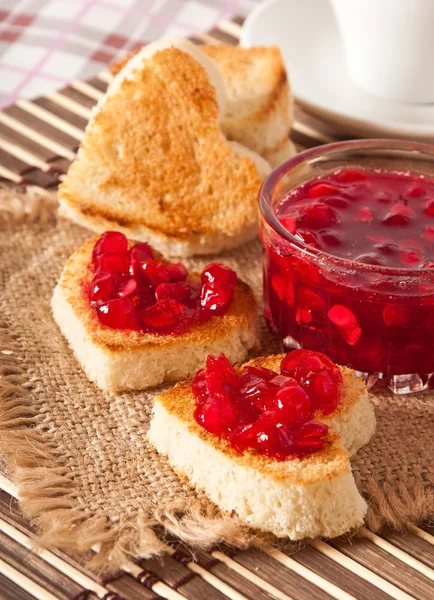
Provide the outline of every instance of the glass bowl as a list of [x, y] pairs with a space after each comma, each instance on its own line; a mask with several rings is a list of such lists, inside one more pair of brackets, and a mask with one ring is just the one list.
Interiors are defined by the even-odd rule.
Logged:
[[[381, 377], [395, 393], [403, 394], [423, 390], [434, 385], [434, 269], [395, 268], [369, 265], [337, 257], [308, 245], [285, 229], [276, 215], [277, 206], [290, 190], [304, 182], [343, 167], [353, 166], [406, 172], [434, 177], [434, 146], [401, 141], [379, 139], [340, 142], [307, 150], [275, 169], [264, 181], [260, 194], [260, 234], [263, 246], [264, 291], [264, 313], [271, 330], [279, 336], [285, 351], [302, 347], [327, 353], [336, 363], [355, 369], [371, 386]], [[336, 305], [349, 310], [358, 323], [350, 329], [339, 328], [327, 318], [328, 310]]]

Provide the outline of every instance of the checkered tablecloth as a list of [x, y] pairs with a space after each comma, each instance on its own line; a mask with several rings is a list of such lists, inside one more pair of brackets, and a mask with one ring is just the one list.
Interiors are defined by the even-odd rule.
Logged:
[[177, 35], [188, 35], [211, 29], [218, 21], [232, 13], [247, 14], [260, 0], [0, 0], [0, 107], [13, 103], [19, 96], [32, 97], [47, 93], [71, 80], [89, 77], [101, 71], [107, 64], [141, 44], [157, 39], [166, 34]]

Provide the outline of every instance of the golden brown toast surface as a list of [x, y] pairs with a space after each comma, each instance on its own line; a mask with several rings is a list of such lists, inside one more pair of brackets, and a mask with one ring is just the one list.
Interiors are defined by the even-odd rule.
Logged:
[[[89, 302], [86, 290], [88, 285], [93, 277], [93, 271], [91, 261], [92, 249], [98, 239], [98, 235], [87, 242], [72, 255], [66, 264], [59, 283], [62, 292], [83, 324], [87, 334], [95, 345], [109, 352], [131, 351], [137, 349], [176, 346], [180, 341], [201, 344], [228, 336], [233, 332], [236, 325], [250, 322], [256, 317], [257, 305], [252, 291], [244, 282], [239, 281], [235, 289], [233, 301], [227, 312], [222, 316], [214, 317], [207, 322], [196, 326], [181, 336], [171, 335], [159, 335], [134, 331], [125, 331], [112, 329], [101, 324]], [[190, 279], [199, 278], [199, 274], [189, 274]]]
[[[231, 87], [237, 96], [236, 89], [243, 85], [243, 96], [255, 104], [245, 104], [244, 112], [257, 122], [263, 119], [267, 120], [275, 108], [276, 104], [284, 98], [289, 103], [289, 83], [281, 53], [278, 47], [264, 47], [260, 46], [248, 48], [238, 46], [234, 47], [229, 45], [204, 45], [200, 49], [217, 64], [224, 81], [230, 97]], [[243, 113], [238, 111], [243, 108], [240, 104], [238, 108], [237, 117], [244, 117]]]
[[[186, 380], [163, 392], [156, 399], [167, 411], [185, 424], [190, 432], [194, 433], [204, 441], [233, 459], [243, 466], [252, 468], [277, 480], [286, 479], [294, 483], [312, 484], [321, 479], [334, 477], [348, 467], [348, 455], [336, 433], [330, 430], [325, 439], [326, 443], [322, 450], [311, 455], [301, 458], [291, 458], [282, 462], [271, 459], [263, 455], [248, 451], [240, 454], [226, 441], [208, 432], [199, 425], [194, 418], [193, 414], [197, 404], [191, 388], [192, 380]], [[350, 369], [342, 366], [341, 370], [344, 382], [341, 403], [332, 416], [344, 415], [349, 412], [365, 389], [363, 385]], [[266, 367], [280, 372], [280, 363], [285, 354], [256, 358], [236, 368], [240, 372], [244, 365]], [[320, 421], [327, 421], [318, 414], [313, 419]]]
[[257, 199], [261, 178], [252, 159], [237, 154], [226, 141], [219, 126], [219, 111], [215, 90], [204, 68], [186, 52], [172, 47], [157, 52], [136, 71], [133, 80], [125, 79], [117, 91], [107, 99], [89, 126], [77, 157], [59, 189], [59, 198], [97, 225], [98, 221], [117, 223], [124, 227], [144, 226], [154, 232], [178, 239], [217, 232], [233, 235], [256, 221]]
[[[257, 64], [267, 67], [255, 72], [256, 77], [260, 77], [262, 81], [256, 82], [267, 86], [269, 93], [257, 98], [258, 102], [255, 108], [259, 119], [261, 113], [268, 115], [281, 95], [289, 93], [289, 83], [280, 50], [276, 47], [262, 47], [244, 48], [239, 46], [223, 45], [204, 45], [200, 47], [201, 51], [218, 64], [227, 86], [252, 79], [252, 68]], [[118, 74], [131, 58], [137, 54], [140, 49], [136, 49], [110, 65], [110, 70], [114, 76]], [[245, 108], [250, 112], [251, 108]]]

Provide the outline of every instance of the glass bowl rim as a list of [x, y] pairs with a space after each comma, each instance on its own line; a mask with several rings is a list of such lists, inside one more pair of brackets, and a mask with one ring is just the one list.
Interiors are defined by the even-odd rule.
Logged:
[[360, 139], [341, 141], [325, 144], [304, 150], [272, 170], [266, 177], [261, 186], [259, 194], [259, 208], [261, 216], [265, 221], [281, 238], [291, 243], [308, 255], [318, 259], [322, 258], [328, 262], [333, 262], [352, 270], [364, 271], [371, 274], [376, 273], [392, 276], [418, 277], [424, 279], [434, 274], [434, 269], [421, 267], [417, 269], [392, 267], [379, 265], [371, 265], [344, 258], [338, 257], [309, 245], [288, 231], [280, 222], [271, 204], [271, 195], [275, 187], [282, 177], [295, 167], [311, 159], [327, 154], [348, 149], [372, 149], [379, 148], [401, 150], [431, 155], [434, 163], [434, 145], [418, 142], [383, 138]]

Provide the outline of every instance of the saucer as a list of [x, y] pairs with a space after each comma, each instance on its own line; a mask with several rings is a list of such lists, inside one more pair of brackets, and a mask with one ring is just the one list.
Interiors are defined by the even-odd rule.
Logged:
[[335, 17], [329, 0], [268, 0], [260, 5], [249, 15], [243, 27], [240, 41], [242, 46], [267, 45], [278, 45], [284, 57], [296, 102], [311, 114], [338, 127], [346, 132], [366, 137], [395, 137], [434, 143], [434, 104], [405, 104], [372, 96], [357, 87], [350, 79], [344, 63], [344, 53]]

